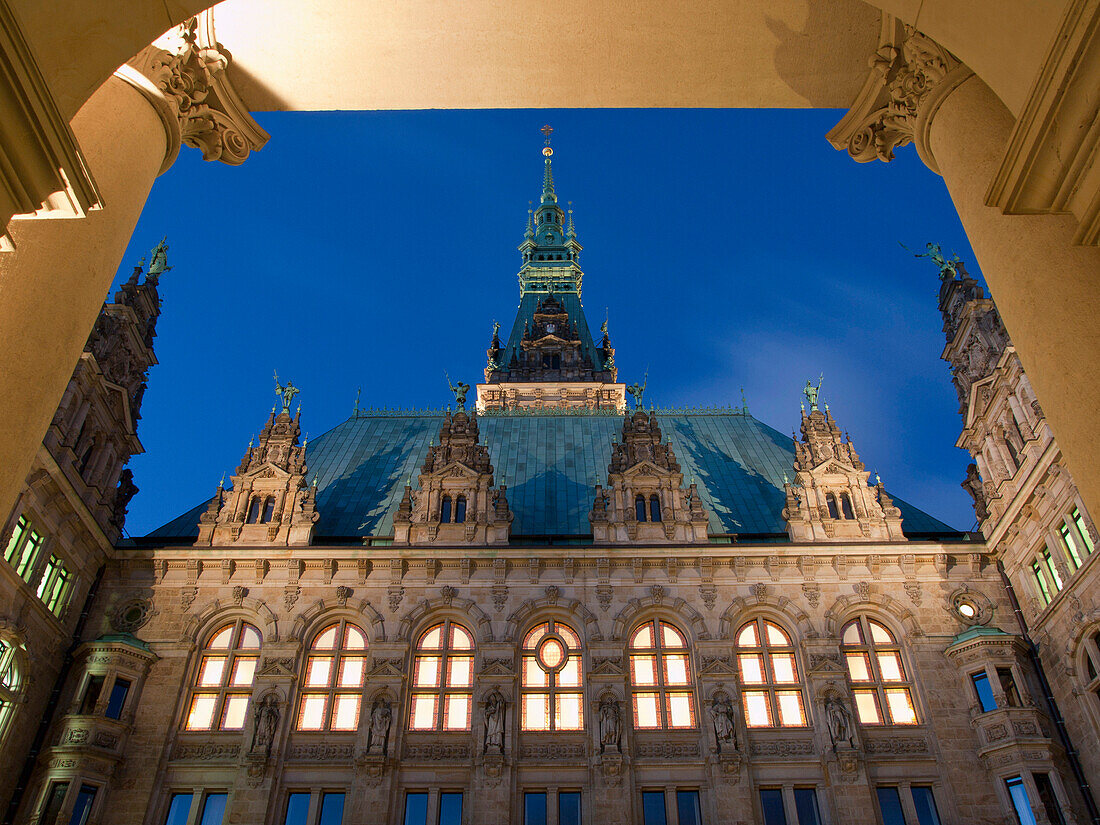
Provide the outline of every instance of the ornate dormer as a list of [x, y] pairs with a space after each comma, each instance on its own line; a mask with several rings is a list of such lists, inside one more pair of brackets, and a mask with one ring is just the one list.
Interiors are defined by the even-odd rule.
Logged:
[[419, 476], [418, 489], [407, 486], [394, 518], [394, 544], [424, 545], [435, 542], [446, 545], [463, 544], [492, 545], [507, 544], [513, 516], [508, 507], [505, 486], [493, 490], [493, 470], [487, 447], [480, 444], [476, 415], [467, 414], [461, 405], [455, 414], [447, 413], [439, 434], [439, 443], [430, 446]]
[[606, 489], [597, 484], [593, 508], [589, 515], [595, 544], [664, 543], [684, 544], [708, 542], [708, 519], [694, 482], [685, 491], [681, 470], [670, 444], [663, 442], [656, 416], [638, 409], [625, 418], [621, 441], [613, 444]]
[[901, 513], [887, 494], [881, 482], [869, 485], [869, 475], [849, 439], [843, 436], [827, 407], [823, 413], [817, 406], [817, 390], [808, 385], [807, 395], [812, 403], [809, 415], [803, 406], [801, 420], [801, 441], [795, 436], [794, 482], [785, 482], [786, 504], [782, 512], [792, 541], [850, 542], [855, 541], [903, 541]]
[[485, 369], [485, 383], [477, 386], [477, 410], [486, 411], [513, 409], [611, 409], [625, 411], [625, 391], [617, 381], [614, 353], [604, 327], [604, 340], [596, 347], [581, 302], [582, 272], [578, 263], [582, 247], [577, 240], [571, 209], [567, 213], [559, 207], [553, 179], [549, 127], [545, 127], [543, 192], [538, 207], [530, 212], [523, 242], [518, 248], [521, 253], [520, 304], [510, 335], [503, 343], [495, 323]]
[[316, 510], [316, 479], [311, 487], [306, 485], [306, 442], [300, 443], [300, 410], [292, 417], [289, 410], [292, 399], [299, 392], [290, 381], [284, 388], [276, 379], [277, 393], [282, 397], [282, 409], [277, 413], [274, 407], [257, 440], [250, 442], [228, 490], [219, 485], [216, 495], [200, 519], [197, 546], [238, 544], [245, 545], [270, 544], [292, 546], [309, 546], [319, 514]]

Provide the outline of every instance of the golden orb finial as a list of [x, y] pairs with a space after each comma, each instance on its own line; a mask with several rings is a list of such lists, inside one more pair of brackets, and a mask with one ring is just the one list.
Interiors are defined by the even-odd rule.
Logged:
[[543, 156], [550, 158], [554, 152], [550, 146], [551, 135], [553, 131], [552, 127], [547, 124], [542, 127], [541, 131], [544, 135], [545, 139], [545, 146], [542, 151]]

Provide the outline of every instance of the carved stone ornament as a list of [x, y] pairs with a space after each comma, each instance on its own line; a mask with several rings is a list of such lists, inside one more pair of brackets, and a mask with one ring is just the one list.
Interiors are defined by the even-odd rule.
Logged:
[[145, 599], [134, 599], [119, 604], [112, 612], [110, 618], [111, 625], [116, 631], [124, 633], [133, 633], [147, 623], [154, 612], [151, 600]]

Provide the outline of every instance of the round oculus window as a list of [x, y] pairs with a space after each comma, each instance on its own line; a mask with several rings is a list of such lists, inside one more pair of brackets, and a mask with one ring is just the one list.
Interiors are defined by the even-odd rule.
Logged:
[[968, 619], [971, 619], [977, 616], [977, 609], [972, 603], [963, 601], [958, 604], [956, 608], [959, 614]]
[[540, 644], [537, 651], [537, 656], [540, 664], [545, 670], [552, 671], [561, 667], [567, 658], [567, 649], [561, 640], [552, 636], [548, 636]]

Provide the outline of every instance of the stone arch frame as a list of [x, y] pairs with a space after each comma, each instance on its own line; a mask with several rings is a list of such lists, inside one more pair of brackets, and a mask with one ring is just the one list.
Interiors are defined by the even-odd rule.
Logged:
[[[318, 631], [323, 623], [333, 618], [350, 620], [359, 625], [369, 625], [363, 628], [370, 639], [371, 644], [386, 642], [386, 637], [383, 616], [366, 600], [361, 600], [355, 605], [334, 600], [319, 599], [295, 616], [288, 639], [299, 641], [301, 649], [305, 649], [306, 640]], [[365, 616], [369, 621], [364, 621]]]
[[[1087, 652], [1084, 641], [1091, 635], [1100, 631], [1100, 608], [1089, 611], [1087, 614], [1078, 614], [1078, 618], [1073, 623], [1070, 637], [1063, 647], [1064, 653], [1063, 661], [1066, 673], [1074, 687], [1074, 694], [1083, 697], [1090, 692], [1085, 687], [1090, 681], [1087, 676], [1086, 663]], [[1086, 714], [1092, 721], [1096, 729], [1100, 730], [1100, 710], [1095, 703], [1086, 699], [1084, 703], [1087, 707]], [[1096, 645], [1100, 648], [1100, 642]]]
[[633, 598], [616, 614], [612, 629], [611, 640], [618, 642], [625, 642], [626, 633], [643, 619], [651, 617], [666, 617], [679, 627], [685, 627], [696, 641], [707, 641], [712, 639], [702, 614], [682, 598], [667, 599], [655, 596], [649, 596], [641, 598]]
[[718, 639], [734, 643], [734, 634], [745, 622], [760, 615], [774, 618], [786, 628], [795, 628], [795, 647], [799, 649], [805, 640], [819, 637], [819, 632], [814, 626], [808, 614], [792, 600], [784, 596], [766, 596], [753, 601], [743, 597], [734, 598], [720, 617]]
[[214, 625], [228, 618], [249, 620], [261, 630], [261, 650], [264, 644], [279, 642], [278, 621], [277, 615], [262, 600], [246, 597], [240, 603], [215, 600], [191, 618], [185, 626], [181, 634], [181, 639], [190, 643], [192, 653], [201, 647], [201, 642], [212, 630]]
[[6, 720], [0, 715], [0, 746], [2, 746], [21, 708], [25, 703], [28, 693], [28, 688], [33, 679], [28, 667], [29, 657], [26, 647], [24, 628], [6, 618], [0, 618], [0, 638], [12, 647], [14, 659], [18, 675], [18, 683], [13, 692], [12, 706]]
[[[575, 627], [581, 635], [583, 644], [587, 647], [591, 642], [603, 642], [604, 638], [599, 628], [597, 617], [578, 600], [562, 600], [558, 598], [543, 597], [525, 602], [508, 616], [507, 623], [506, 638], [510, 640], [518, 650], [522, 642], [523, 633], [538, 621], [553, 618]], [[580, 620], [582, 627], [578, 629], [576, 618]]]
[[445, 599], [441, 597], [434, 599], [423, 599], [407, 611], [400, 621], [395, 638], [406, 642], [411, 650], [415, 647], [415, 636], [432, 621], [450, 618], [466, 625], [473, 625], [477, 645], [491, 644], [495, 641], [489, 616], [472, 600], [457, 598]]
[[885, 623], [890, 626], [899, 637], [899, 642], [908, 642], [913, 639], [922, 638], [924, 633], [914, 614], [897, 600], [885, 594], [875, 593], [863, 598], [857, 595], [839, 596], [824, 614], [824, 625], [825, 635], [833, 637], [839, 642], [840, 629], [857, 613], [875, 614], [879, 617], [886, 617]]

